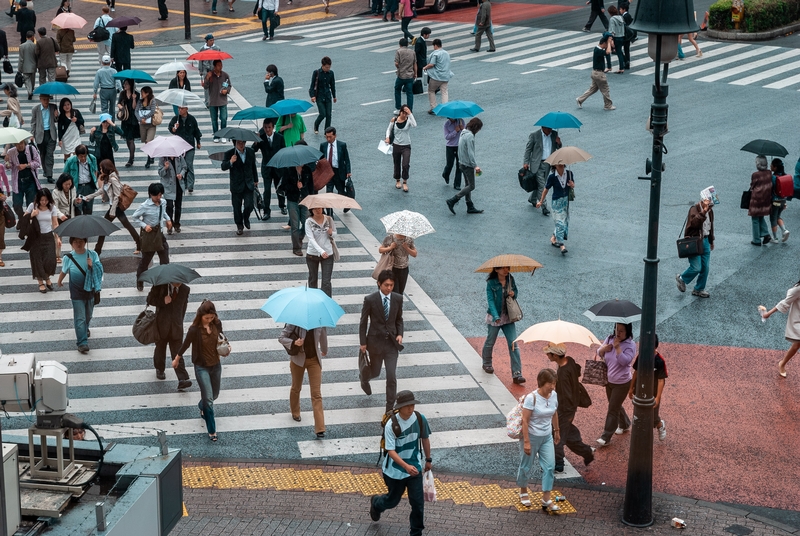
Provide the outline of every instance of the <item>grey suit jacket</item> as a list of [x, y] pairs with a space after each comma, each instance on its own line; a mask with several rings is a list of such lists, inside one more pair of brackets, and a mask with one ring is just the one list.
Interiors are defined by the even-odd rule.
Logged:
[[30, 74], [37, 72], [37, 61], [35, 49], [36, 45], [33, 41], [27, 40], [26, 42], [20, 45], [18, 55], [18, 72]]
[[[526, 147], [524, 157], [524, 163], [528, 164], [534, 174], [541, 164], [543, 152], [542, 133], [541, 129], [529, 134], [529, 138]], [[553, 130], [550, 135], [552, 152], [561, 147], [557, 142], [558, 135], [557, 131]]]
[[[42, 115], [41, 104], [37, 104], [32, 107], [31, 128], [36, 143], [39, 144], [43, 142], [44, 129]], [[57, 141], [58, 137], [56, 123], [57, 125], [56, 117], [58, 110], [57, 106], [51, 102], [49, 105], [50, 113], [50, 132], [51, 140]]]
[[390, 297], [390, 308], [388, 321], [384, 316], [383, 297], [379, 290], [364, 297], [359, 328], [359, 337], [360, 345], [366, 345], [368, 352], [380, 354], [402, 350], [402, 345], [397, 344], [396, 337], [404, 334], [404, 327], [402, 315], [403, 301], [403, 296], [393, 291]]
[[[327, 328], [322, 327], [311, 330], [314, 336], [320, 368], [322, 368], [322, 356], [328, 352], [327, 333]], [[292, 332], [296, 331], [299, 337], [304, 339], [307, 335], [309, 331], [294, 325], [286, 324], [281, 333], [278, 340], [287, 350], [294, 342], [291, 337]], [[296, 355], [290, 356], [292, 362], [298, 366], [304, 366], [306, 358], [304, 348]]]

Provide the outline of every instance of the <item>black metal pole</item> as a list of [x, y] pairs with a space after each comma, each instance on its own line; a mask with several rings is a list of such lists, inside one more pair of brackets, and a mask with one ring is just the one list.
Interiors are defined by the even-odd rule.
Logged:
[[653, 139], [647, 248], [644, 271], [640, 349], [635, 390], [632, 432], [622, 522], [628, 525], [639, 527], [649, 526], [653, 523], [652, 506], [652, 466], [654, 393], [653, 392], [658, 266], [659, 260], [657, 256], [663, 146], [663, 137], [666, 129], [668, 108], [666, 101], [668, 90], [666, 83], [666, 66], [663, 80], [659, 80], [661, 56], [662, 35], [657, 35], [655, 81], [652, 92], [654, 99], [651, 109], [651, 124]]
[[191, 9], [190, 0], [184, 0], [184, 15], [185, 37], [186, 40], [191, 40], [191, 23], [190, 19], [191, 15]]

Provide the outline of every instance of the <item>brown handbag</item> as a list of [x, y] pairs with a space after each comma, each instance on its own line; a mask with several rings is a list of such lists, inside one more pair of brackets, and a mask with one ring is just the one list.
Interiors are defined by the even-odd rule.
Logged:
[[323, 158], [318, 161], [315, 169], [313, 173], [313, 183], [315, 192], [323, 189], [334, 176], [334, 172], [330, 162], [325, 158]]
[[119, 197], [118, 205], [123, 211], [128, 209], [138, 194], [132, 187], [127, 184], [123, 184], [121, 190]]
[[[160, 225], [152, 227], [150, 232], [146, 232], [143, 228], [140, 233], [140, 249], [143, 253], [152, 252], [158, 252], [163, 250], [163, 233]], [[159, 223], [161, 222], [163, 211], [163, 204], [159, 211]]]
[[604, 360], [597, 361], [597, 356], [595, 353], [594, 360], [586, 360], [582, 383], [603, 386], [608, 385], [607, 366]]

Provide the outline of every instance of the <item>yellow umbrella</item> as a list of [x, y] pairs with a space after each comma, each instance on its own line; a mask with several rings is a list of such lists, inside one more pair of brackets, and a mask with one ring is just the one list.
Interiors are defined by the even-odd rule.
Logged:
[[586, 328], [580, 325], [560, 320], [552, 321], [535, 324], [524, 331], [520, 335], [515, 341], [523, 343], [538, 341], [543, 341], [557, 343], [575, 343], [590, 347], [595, 344], [600, 345], [600, 341], [595, 337], [593, 333]]
[[362, 207], [352, 198], [331, 192], [307, 196], [299, 203], [309, 209], [314, 208], [325, 208], [348, 209], [361, 209]]
[[525, 272], [530, 271], [532, 274], [537, 268], [541, 268], [543, 265], [535, 260], [525, 256], [516, 254], [504, 254], [491, 258], [474, 271], [477, 273], [488, 273], [492, 272], [494, 268], [501, 267], [510, 267], [510, 272]]
[[545, 161], [547, 163], [551, 165], [558, 165], [556, 164], [569, 165], [578, 162], [588, 161], [593, 156], [588, 153], [574, 146], [566, 146], [553, 152]]

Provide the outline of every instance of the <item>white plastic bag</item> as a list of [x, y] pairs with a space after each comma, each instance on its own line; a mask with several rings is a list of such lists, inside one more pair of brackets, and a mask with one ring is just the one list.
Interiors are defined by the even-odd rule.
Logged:
[[423, 493], [425, 502], [436, 502], [436, 492], [433, 473], [429, 470], [423, 474]]

